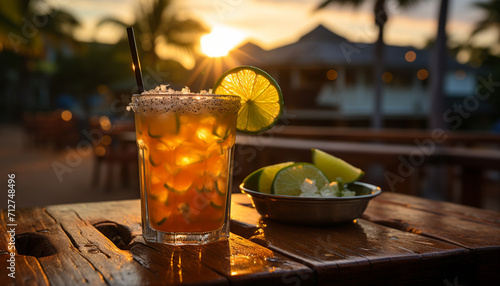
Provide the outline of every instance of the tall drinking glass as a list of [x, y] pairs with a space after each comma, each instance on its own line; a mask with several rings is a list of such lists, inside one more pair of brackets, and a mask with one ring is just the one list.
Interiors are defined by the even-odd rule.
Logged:
[[236, 120], [241, 101], [237, 96], [198, 94], [147, 93], [133, 96], [131, 106], [135, 113], [135, 122], [139, 162], [143, 235], [147, 241], [174, 244], [203, 244], [227, 238], [229, 234], [229, 219], [232, 170], [232, 153], [236, 132]]

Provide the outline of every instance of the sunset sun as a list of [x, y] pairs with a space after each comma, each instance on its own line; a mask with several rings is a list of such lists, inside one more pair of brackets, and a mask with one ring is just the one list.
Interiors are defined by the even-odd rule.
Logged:
[[209, 57], [222, 57], [227, 55], [229, 51], [237, 45], [243, 40], [245, 36], [243, 32], [231, 28], [220, 26], [215, 26], [210, 33], [203, 36], [200, 41], [201, 43], [201, 49], [203, 53]]

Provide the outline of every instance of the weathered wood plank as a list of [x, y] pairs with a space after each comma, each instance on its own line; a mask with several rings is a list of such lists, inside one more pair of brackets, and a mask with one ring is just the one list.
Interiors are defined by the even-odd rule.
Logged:
[[296, 281], [303, 285], [312, 285], [313, 281], [313, 274], [311, 269], [299, 263], [295, 262], [276, 253], [271, 250], [251, 242], [237, 235], [232, 234], [228, 240], [203, 246], [183, 246], [182, 248], [191, 253], [198, 256], [201, 263], [210, 267], [224, 276], [228, 277], [230, 284], [245, 285], [284, 285], [290, 283], [290, 281]]
[[[96, 268], [100, 269], [105, 280], [111, 285], [131, 285], [164, 283], [168, 285], [194, 285], [198, 284], [215, 285], [227, 285], [227, 279], [206, 266], [201, 264], [197, 257], [179, 247], [162, 245], [145, 242], [141, 234], [140, 223], [140, 200], [130, 200], [105, 203], [77, 204], [48, 207], [48, 211], [57, 219], [73, 239], [75, 244], [82, 253]], [[107, 232], [103, 227], [113, 227], [113, 225], [122, 229], [120, 234], [125, 241], [120, 249], [100, 231]]]
[[51, 207], [49, 208], [52, 209], [74, 211], [85, 221], [93, 225], [100, 222], [110, 221], [115, 222], [121, 225], [126, 225], [134, 236], [142, 234], [141, 223], [141, 219], [140, 200], [123, 200], [121, 201], [98, 202], [92, 203], [83, 203], [59, 205]]
[[[282, 224], [262, 219], [252, 206], [250, 199], [245, 195], [233, 195], [231, 229], [233, 233], [228, 241], [202, 246], [184, 246], [180, 247], [144, 242], [140, 227], [140, 200], [54, 206], [53, 207], [16, 210], [17, 272], [23, 278], [5, 282], [14, 285], [102, 285], [163, 284], [173, 285], [282, 284], [391, 285], [410, 285], [455, 283], [470, 285], [493, 283], [499, 265], [500, 230], [497, 214], [460, 206], [393, 194], [383, 194], [371, 202], [364, 216], [371, 221], [359, 218], [353, 223], [321, 228], [304, 227]], [[6, 268], [8, 239], [5, 220], [0, 225], [0, 274], [7, 276]]]
[[455, 217], [463, 220], [476, 222], [500, 227], [500, 213], [491, 211], [468, 206], [460, 205], [452, 203], [440, 201], [436, 201], [408, 195], [396, 193], [383, 192], [383, 193], [374, 199], [374, 201], [378, 201], [386, 203], [390, 203], [400, 205], [412, 209], [420, 210], [428, 212], [433, 212], [447, 216]]
[[[19, 210], [16, 211], [16, 260], [22, 261], [24, 259], [27, 268], [18, 270], [26, 275], [18, 282], [16, 279], [16, 284], [23, 285], [23, 281], [39, 281], [42, 285], [47, 278], [50, 285], [78, 285], [85, 284], [98, 285], [105, 284], [105, 282], [100, 274], [74, 247], [69, 239], [56, 221], [41, 208]], [[6, 275], [6, 269], [2, 269], [1, 273]], [[22, 263], [19, 267], [24, 268]]]
[[35, 257], [30, 256], [16, 255], [15, 258], [15, 267], [14, 278], [6, 276], [12, 272], [6, 267], [11, 267], [10, 262], [6, 261], [10, 258], [10, 254], [0, 254], [0, 267], [2, 270], [0, 272], [2, 276], [2, 285], [49, 285], [49, 281], [43, 270]]
[[58, 222], [65, 233], [71, 241], [75, 249], [100, 273], [107, 284], [112, 285], [138, 284], [142, 281], [154, 281], [153, 274], [145, 269], [138, 263], [134, 260], [132, 255], [128, 251], [120, 249], [93, 226], [82, 220], [75, 211], [69, 210], [61, 210], [56, 207], [48, 207], [47, 212]]
[[[248, 281], [255, 281], [262, 278], [272, 284], [277, 284], [284, 279], [293, 281], [302, 277], [312, 278], [311, 270], [307, 267], [278, 255], [269, 250], [233, 235], [229, 241], [212, 244], [200, 247], [175, 247], [159, 244], [145, 243], [140, 235], [140, 209], [138, 200], [107, 203], [63, 205], [48, 208], [49, 212], [62, 221], [67, 219], [68, 223], [80, 220], [77, 225], [70, 225], [66, 227], [68, 232], [75, 233], [79, 239], [76, 244], [81, 245], [90, 244], [104, 246], [105, 252], [108, 256], [116, 256], [121, 252], [126, 254], [125, 250], [113, 249], [113, 245], [104, 241], [97, 241], [89, 242], [89, 238], [96, 239], [99, 235], [92, 226], [89, 231], [83, 222], [92, 223], [102, 230], [101, 226], [121, 222], [123, 227], [130, 231], [133, 243], [127, 242], [130, 246], [130, 252], [136, 261], [140, 262], [145, 268], [156, 275], [156, 279], [160, 281], [166, 281], [170, 284], [177, 283], [193, 283], [202, 282], [227, 283], [226, 278], [214, 276], [216, 272], [226, 277], [232, 283], [242, 283]], [[119, 273], [103, 273], [104, 277], [114, 277], [116, 281], [126, 280], [126, 276], [118, 279], [122, 269]], [[87, 258], [96, 265], [110, 262], [102, 261], [91, 256]], [[251, 273], [237, 270], [236, 266], [242, 269], [251, 269]], [[142, 277], [143, 281], [155, 281], [150, 277]], [[120, 262], [117, 262], [112, 270], [120, 267]], [[115, 261], [123, 261], [123, 257], [116, 257]], [[171, 263], [172, 259], [183, 263]], [[308, 279], [298, 280], [305, 284]], [[232, 261], [237, 261], [237, 265], [231, 265]], [[74, 217], [76, 212], [79, 217]], [[171, 266], [165, 268], [165, 264]]]
[[[260, 216], [252, 207], [251, 200], [247, 196], [242, 194], [232, 195], [231, 206], [231, 223], [230, 228], [232, 232], [246, 238], [249, 238], [260, 244], [259, 240], [259, 230], [258, 226], [259, 224]], [[256, 224], [242, 223], [246, 221], [251, 221], [256, 222]], [[242, 206], [247, 206], [247, 208], [241, 207]]]
[[[379, 199], [375, 199], [371, 201], [362, 218], [378, 223], [386, 225], [405, 231], [407, 231], [435, 238], [478, 251], [484, 248], [490, 250], [497, 248], [500, 250], [500, 227], [472, 220], [466, 217], [467, 212], [465, 207], [462, 215], [449, 215], [449, 211], [443, 211], [413, 207], [412, 203], [399, 203], [392, 201], [387, 201], [382, 199], [389, 197], [386, 195]], [[459, 212], [459, 207], [454, 211]]]
[[[249, 235], [253, 229], [254, 237], [246, 237], [252, 240], [258, 239], [270, 249], [314, 268], [317, 276], [317, 283], [334, 283], [348, 285], [385, 285], [405, 283], [416, 284], [442, 284], [444, 279], [452, 279], [460, 274], [466, 279], [470, 279], [469, 267], [471, 262], [467, 260], [469, 251], [458, 246], [413, 234], [389, 228], [359, 219], [355, 223], [351, 223], [321, 228], [312, 228], [283, 224], [263, 219], [258, 214], [250, 215], [239, 216], [238, 213], [248, 213], [250, 201], [243, 195], [239, 195], [232, 211], [233, 224], [240, 224], [240, 229], [244, 230], [242, 235]], [[432, 267], [428, 265], [432, 260]]]
[[[374, 199], [369, 205], [363, 216], [365, 219], [401, 230], [415, 233], [464, 247], [471, 250], [473, 266], [475, 274], [474, 281], [485, 285], [500, 280], [500, 273], [494, 269], [500, 269], [500, 228], [496, 223], [496, 216], [491, 213], [478, 210], [476, 215], [472, 214], [473, 208], [457, 205], [453, 207], [444, 203], [440, 211], [439, 203], [427, 200], [430, 209], [423, 207], [426, 200], [420, 199], [412, 200], [399, 195], [392, 199], [392, 194], [387, 194], [378, 199]], [[398, 202], [396, 198], [401, 198], [402, 202]]]
[[[15, 241], [10, 244], [10, 236], [7, 231], [12, 231], [12, 227], [8, 227], [7, 224], [2, 223], [0, 226], [0, 265], [2, 280], [2, 285], [49, 285], [48, 280], [36, 257], [31, 256], [19, 255], [16, 250], [16, 246]], [[7, 212], [3, 209], [0, 215], [2, 222], [8, 222]], [[13, 226], [16, 235], [17, 231], [17, 224], [14, 220]], [[15, 254], [13, 259], [11, 253]], [[14, 239], [18, 238], [14, 234]], [[12, 273], [13, 276], [7, 276]]]
[[143, 278], [139, 284], [146, 285], [229, 285], [227, 279], [200, 262], [198, 257], [180, 247], [170, 246], [144, 242], [143, 237], [139, 236], [131, 245], [130, 252], [135, 260], [154, 275], [154, 279], [148, 276], [146, 280]]

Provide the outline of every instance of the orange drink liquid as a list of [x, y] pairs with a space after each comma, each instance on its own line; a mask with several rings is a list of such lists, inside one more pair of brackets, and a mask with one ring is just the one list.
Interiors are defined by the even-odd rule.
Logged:
[[139, 156], [143, 233], [146, 240], [174, 244], [202, 244], [226, 238], [229, 233], [229, 212], [231, 187], [232, 153], [236, 132], [236, 117], [240, 105], [239, 97], [201, 94], [144, 94], [134, 95], [131, 106], [135, 113], [136, 134]]

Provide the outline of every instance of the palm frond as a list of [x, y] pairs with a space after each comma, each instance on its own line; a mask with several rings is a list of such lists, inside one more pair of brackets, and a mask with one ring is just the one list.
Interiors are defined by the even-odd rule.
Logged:
[[477, 9], [478, 8], [485, 10], [490, 10], [499, 11], [500, 7], [500, 1], [498, 0], [490, 0], [490, 2], [479, 2], [473, 3], [473, 7], [474, 5]]
[[40, 28], [45, 34], [52, 35], [56, 37], [65, 38], [72, 37], [75, 29], [80, 26], [80, 22], [71, 14], [63, 10], [55, 9], [51, 9], [47, 15], [41, 15], [41, 17], [45, 17], [49, 19], [46, 25]]
[[492, 0], [489, 2], [484, 2], [474, 3], [474, 7], [481, 9], [485, 12], [485, 18], [478, 22], [474, 30], [472, 31], [471, 36], [472, 37], [476, 35], [485, 30], [496, 27], [499, 32], [499, 38], [500, 36], [500, 0]]
[[[194, 57], [199, 40], [202, 34], [208, 32], [205, 26], [198, 21], [191, 19], [179, 18], [174, 4], [175, 0], [147, 0], [140, 3], [136, 10], [136, 21], [134, 25], [136, 28], [136, 36], [142, 47], [142, 49], [148, 52], [145, 60], [154, 61], [160, 56], [157, 51], [157, 47], [168, 46], [169, 51], [176, 55], [183, 54], [177, 57], [180, 63], [180, 58], [185, 56]], [[166, 55], [162, 52], [161, 58], [171, 58], [176, 61], [176, 56]], [[105, 20], [104, 23], [111, 23], [116, 20], [112, 19], [110, 20]]]

